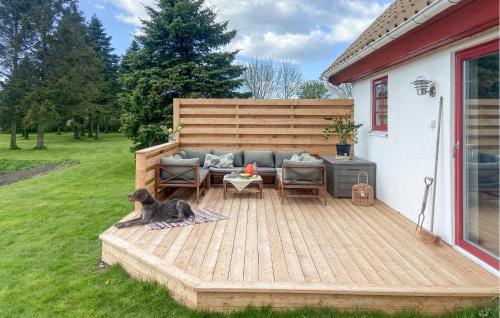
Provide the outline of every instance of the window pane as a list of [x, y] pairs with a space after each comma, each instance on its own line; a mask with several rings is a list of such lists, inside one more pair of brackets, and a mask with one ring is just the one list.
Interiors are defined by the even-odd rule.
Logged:
[[377, 113], [375, 116], [375, 126], [380, 127], [387, 127], [387, 113]]
[[499, 253], [499, 203], [500, 187], [499, 176], [500, 166], [499, 123], [500, 108], [499, 101], [499, 53], [494, 53], [465, 61], [464, 65], [464, 140], [465, 144], [463, 153], [464, 165], [464, 240], [474, 245], [498, 259]]
[[376, 83], [375, 91], [376, 97], [386, 97], [387, 95], [387, 84], [386, 82]]
[[387, 112], [387, 99], [376, 99], [375, 102], [375, 112]]

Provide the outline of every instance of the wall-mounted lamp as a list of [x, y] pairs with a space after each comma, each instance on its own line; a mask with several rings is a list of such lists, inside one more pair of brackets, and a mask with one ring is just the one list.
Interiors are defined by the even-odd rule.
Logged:
[[432, 81], [428, 80], [427, 80], [422, 76], [418, 76], [416, 80], [410, 84], [414, 85], [417, 91], [417, 95], [425, 95], [428, 93], [433, 98], [436, 94], [436, 89], [435, 85]]

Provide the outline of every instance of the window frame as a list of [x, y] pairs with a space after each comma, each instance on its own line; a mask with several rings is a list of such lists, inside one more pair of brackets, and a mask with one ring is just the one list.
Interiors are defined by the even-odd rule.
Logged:
[[[371, 82], [372, 88], [372, 110], [371, 108], [372, 116], [372, 132], [379, 132], [388, 133], [388, 124], [383, 125], [378, 125], [376, 120], [378, 114], [386, 114], [388, 119], [388, 105], [389, 107], [388, 98], [388, 94], [384, 97], [376, 97], [376, 86], [384, 82], [387, 87], [387, 93], [388, 91], [388, 77], [386, 74], [385, 76], [375, 79]], [[376, 111], [376, 101], [384, 99], [386, 100], [387, 107], [387, 111]]]

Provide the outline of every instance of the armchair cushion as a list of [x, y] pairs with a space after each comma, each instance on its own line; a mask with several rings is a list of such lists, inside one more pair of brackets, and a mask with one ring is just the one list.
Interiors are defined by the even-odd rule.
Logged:
[[160, 158], [160, 181], [170, 182], [170, 180], [194, 180], [196, 179], [194, 166], [199, 166], [199, 158], [185, 159], [179, 159], [172, 157], [168, 157], [166, 158]]
[[275, 166], [274, 161], [274, 153], [271, 151], [244, 151], [244, 165], [256, 163], [257, 165], [257, 170], [261, 167], [268, 167], [272, 168]]
[[284, 160], [287, 159], [291, 159], [294, 155], [298, 155], [297, 156], [303, 153], [304, 151], [300, 150], [302, 151], [288, 152], [282, 152], [278, 151], [274, 152], [275, 162], [275, 167], [277, 168], [281, 168], [282, 165]]
[[295, 161], [288, 160], [284, 160], [283, 167], [281, 171], [281, 177], [284, 182], [301, 182], [305, 181], [319, 183], [323, 183], [323, 170], [324, 166], [322, 160], [306, 161], [299, 162]]

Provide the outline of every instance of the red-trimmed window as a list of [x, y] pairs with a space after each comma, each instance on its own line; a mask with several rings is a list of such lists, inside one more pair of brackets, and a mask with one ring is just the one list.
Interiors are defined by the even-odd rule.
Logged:
[[388, 108], [388, 77], [387, 76], [377, 79], [372, 82], [372, 131], [387, 132]]

